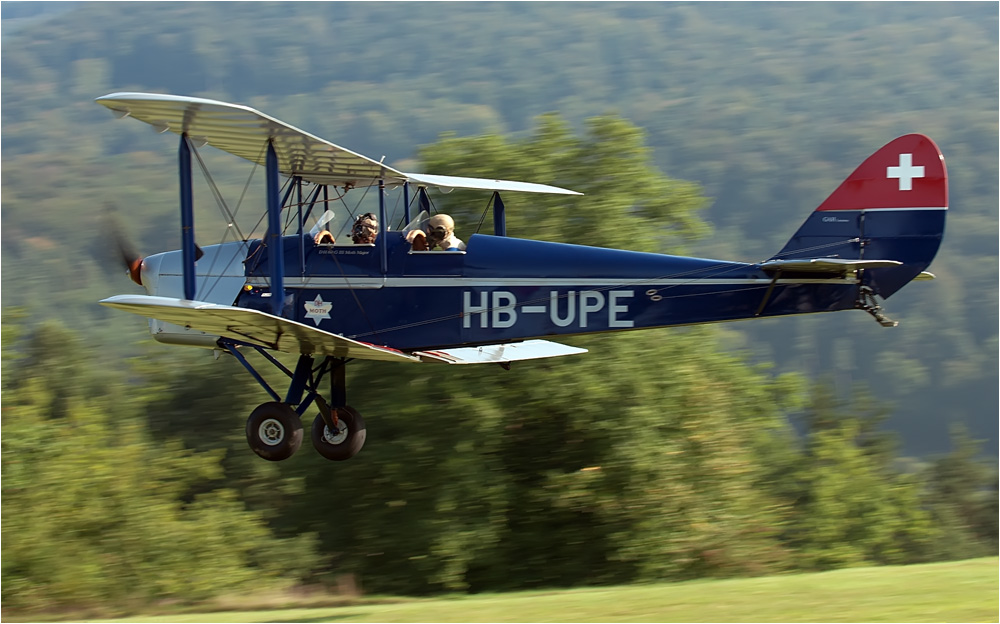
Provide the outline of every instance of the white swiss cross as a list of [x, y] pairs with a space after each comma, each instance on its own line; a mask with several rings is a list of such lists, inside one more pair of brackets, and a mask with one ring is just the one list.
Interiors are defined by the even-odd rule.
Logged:
[[318, 294], [315, 300], [304, 304], [306, 311], [305, 317], [313, 319], [317, 327], [322, 319], [331, 319], [329, 313], [332, 307], [332, 303], [324, 302], [321, 296]]
[[924, 178], [924, 166], [912, 166], [912, 154], [908, 153], [902, 153], [899, 157], [899, 166], [891, 166], [887, 167], [887, 178], [897, 178], [899, 181], [899, 191], [907, 191], [912, 190], [912, 180], [915, 178]]

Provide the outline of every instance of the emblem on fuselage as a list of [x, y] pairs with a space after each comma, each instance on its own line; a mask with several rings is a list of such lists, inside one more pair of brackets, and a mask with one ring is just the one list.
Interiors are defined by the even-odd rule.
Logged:
[[317, 327], [322, 320], [331, 318], [329, 313], [332, 308], [332, 303], [324, 302], [321, 295], [317, 295], [313, 301], [304, 303], [306, 313], [305, 317], [313, 319]]

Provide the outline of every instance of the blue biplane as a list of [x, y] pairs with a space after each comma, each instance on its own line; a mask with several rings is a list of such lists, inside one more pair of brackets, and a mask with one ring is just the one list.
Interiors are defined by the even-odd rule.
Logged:
[[[331, 460], [347, 460], [360, 450], [367, 434], [363, 417], [346, 403], [345, 363], [361, 359], [407, 363], [494, 364], [583, 353], [582, 349], [551, 342], [553, 337], [853, 309], [865, 310], [885, 327], [897, 324], [885, 317], [876, 298], [887, 298], [912, 280], [933, 278], [926, 271], [941, 243], [948, 202], [946, 167], [939, 148], [927, 137], [916, 133], [896, 138], [869, 157], [808, 218], [781, 251], [762, 263], [741, 263], [520, 239], [506, 236], [503, 192], [581, 195], [573, 191], [541, 184], [403, 172], [324, 140], [248, 107], [200, 98], [140, 93], [115, 93], [96, 100], [114, 112], [178, 134], [182, 250], [126, 259], [132, 279], [146, 289], [146, 295], [118, 295], [100, 303], [149, 318], [152, 336], [163, 343], [205, 347], [232, 354], [273, 398], [251, 412], [245, 428], [250, 447], [262, 458], [274, 461], [289, 458], [303, 443], [301, 417], [314, 403], [318, 410], [310, 435], [317, 452]], [[197, 147], [208, 144], [266, 168], [267, 231], [263, 238], [232, 241], [200, 248], [195, 244], [191, 163]], [[473, 234], [462, 250], [422, 250], [419, 241], [430, 235], [427, 190], [457, 188], [491, 191], [495, 234]], [[369, 216], [373, 237], [345, 243], [324, 231], [330, 194], [377, 187], [378, 209]], [[254, 350], [291, 378], [284, 398], [271, 388], [244, 355]], [[394, 230], [388, 225], [385, 196], [391, 187], [402, 191], [405, 227]], [[298, 354], [294, 371], [284, 366], [270, 351]], [[320, 395], [324, 376], [330, 379], [329, 400]]]

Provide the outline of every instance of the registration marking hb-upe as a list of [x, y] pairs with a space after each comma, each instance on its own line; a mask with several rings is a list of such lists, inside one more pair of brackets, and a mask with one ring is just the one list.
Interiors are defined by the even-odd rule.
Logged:
[[629, 312], [628, 304], [622, 300], [633, 297], [634, 291], [624, 290], [596, 291], [592, 290], [576, 291], [550, 291], [548, 302], [540, 305], [537, 298], [532, 298], [532, 305], [522, 305], [519, 310], [517, 297], [510, 291], [478, 292], [478, 302], [473, 305], [474, 292], [468, 291], [463, 292], [463, 328], [471, 328], [473, 315], [479, 315], [478, 328], [509, 328], [516, 324], [521, 315], [549, 315], [550, 322], [559, 327], [573, 327], [587, 328], [589, 322], [600, 322], [603, 313], [607, 315], [607, 327], [612, 328], [631, 328], [634, 324], [632, 320], [621, 318]]

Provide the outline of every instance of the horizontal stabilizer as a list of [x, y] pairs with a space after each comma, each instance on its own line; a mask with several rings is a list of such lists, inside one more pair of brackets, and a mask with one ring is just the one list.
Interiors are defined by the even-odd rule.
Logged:
[[844, 274], [850, 271], [865, 269], [885, 268], [902, 266], [902, 262], [891, 260], [857, 260], [834, 258], [814, 258], [806, 259], [770, 260], [760, 264], [761, 268], [768, 272], [780, 270], [787, 271], [825, 273], [837, 273]]
[[451, 364], [507, 363], [516, 361], [563, 356], [584, 353], [588, 350], [543, 340], [530, 340], [522, 342], [472, 347], [467, 347], [415, 352], [424, 360], [445, 362]]
[[937, 278], [933, 273], [927, 271], [923, 271], [915, 277], [912, 281], [929, 281]]
[[388, 348], [358, 341], [256, 310], [173, 298], [142, 295], [119, 295], [100, 301], [103, 305], [250, 344], [290, 353], [299, 353], [372, 360], [420, 362], [419, 358]]

